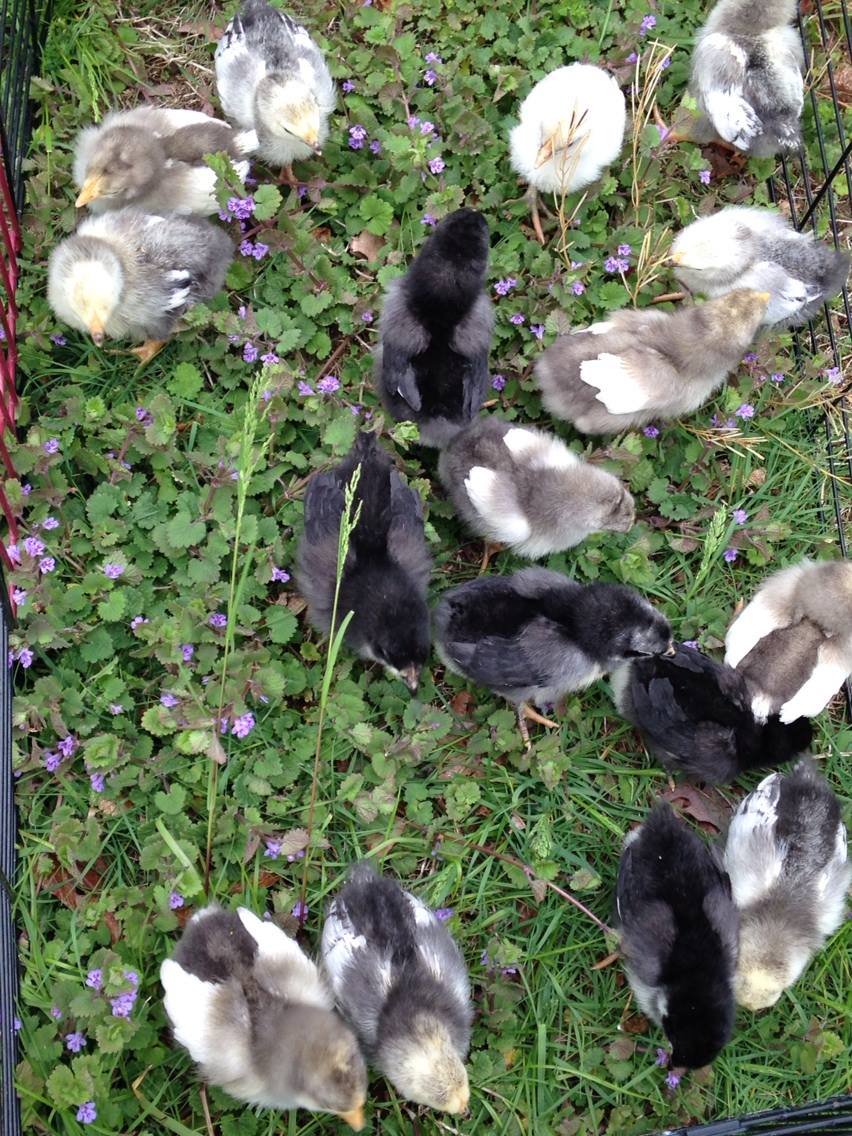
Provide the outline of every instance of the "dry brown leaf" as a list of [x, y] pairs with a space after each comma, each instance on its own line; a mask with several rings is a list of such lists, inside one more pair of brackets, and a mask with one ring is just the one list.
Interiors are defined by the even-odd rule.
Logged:
[[642, 1014], [632, 1014], [621, 1023], [622, 1028], [627, 1034], [638, 1035], [647, 1033], [649, 1026], [647, 1019]]
[[384, 239], [372, 233], [365, 229], [350, 241], [350, 250], [353, 254], [362, 256], [369, 262], [375, 262], [385, 243]]
[[450, 703], [451, 707], [455, 714], [461, 717], [465, 717], [474, 703], [474, 696], [468, 691], [459, 691], [453, 698]]
[[609, 954], [597, 962], [592, 966], [592, 970], [602, 970], [607, 968], [616, 962], [620, 957], [620, 951], [616, 951]]
[[700, 789], [687, 782], [682, 782], [673, 789], [668, 790], [662, 794], [662, 798], [677, 806], [680, 811], [696, 820], [703, 829], [713, 834], [720, 832], [725, 828], [730, 816], [730, 809], [722, 798], [711, 789]]
[[543, 902], [547, 892], [547, 884], [544, 880], [534, 877], [530, 879], [530, 885], [536, 900], [539, 903]]

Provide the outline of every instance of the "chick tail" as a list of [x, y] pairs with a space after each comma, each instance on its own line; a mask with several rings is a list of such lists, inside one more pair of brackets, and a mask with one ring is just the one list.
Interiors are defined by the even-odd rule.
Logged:
[[788, 725], [782, 724], [778, 716], [773, 714], [764, 725], [762, 736], [763, 764], [775, 766], [789, 761], [808, 749], [812, 741], [813, 731], [810, 721], [806, 718], [800, 718]]

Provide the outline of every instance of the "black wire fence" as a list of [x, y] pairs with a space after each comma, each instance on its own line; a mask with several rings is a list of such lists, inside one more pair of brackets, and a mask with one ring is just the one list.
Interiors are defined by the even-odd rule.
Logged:
[[[852, 131], [843, 120], [844, 106], [852, 102], [852, 27], [847, 0], [800, 0], [799, 26], [809, 63], [809, 87], [804, 116], [804, 132], [819, 160], [812, 168], [805, 148], [782, 160], [768, 187], [773, 201], [789, 209], [792, 222], [844, 247], [843, 227], [852, 223]], [[49, 0], [0, 0], [0, 329], [0, 474], [14, 475], [3, 435], [14, 430], [15, 290], [19, 244], [18, 218], [24, 201], [23, 165], [30, 136], [29, 82], [37, 67], [42, 36], [49, 22]], [[15, 1091], [17, 959], [13, 906], [17, 830], [11, 758], [12, 672], [1, 662], [8, 657], [8, 639], [14, 616], [2, 567], [9, 562], [5, 544], [0, 541], [0, 1037], [0, 1136], [17, 1136], [21, 1132], [19, 1107]], [[837, 398], [814, 423], [813, 440], [829, 471], [827, 494], [821, 481], [817, 490], [827, 526], [833, 522], [842, 555], [850, 554], [846, 525], [852, 515], [852, 457], [845, 353], [851, 356], [849, 292], [845, 290], [821, 316], [795, 335], [794, 364], [801, 372], [816, 355], [825, 359], [825, 367], [839, 380]], [[852, 1094], [832, 1100], [665, 1131], [661, 1136], [735, 1136], [852, 1135]], [[16, 539], [16, 523], [0, 486], [0, 507], [6, 516], [10, 542]], [[847, 703], [852, 712], [852, 689], [847, 682]]]

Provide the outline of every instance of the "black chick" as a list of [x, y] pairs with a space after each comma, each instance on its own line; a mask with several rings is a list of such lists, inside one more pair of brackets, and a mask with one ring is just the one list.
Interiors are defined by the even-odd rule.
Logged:
[[330, 629], [334, 599], [340, 523], [344, 510], [344, 492], [359, 464], [360, 474], [352, 514], [360, 507], [360, 518], [350, 538], [339, 594], [338, 625], [349, 611], [353, 612], [344, 640], [359, 657], [378, 662], [403, 679], [413, 693], [417, 689], [420, 672], [428, 657], [430, 645], [429, 614], [426, 602], [426, 591], [432, 563], [425, 539], [421, 500], [416, 491], [407, 487], [373, 434], [360, 433], [349, 455], [335, 469], [314, 475], [307, 488], [304, 505], [305, 529], [297, 554], [297, 583], [309, 606], [309, 620], [322, 633]]
[[664, 765], [701, 781], [723, 783], [735, 780], [740, 773], [751, 768], [772, 767], [791, 760], [809, 746], [813, 732], [806, 718], [784, 726], [776, 715], [761, 723], [751, 710], [751, 696], [745, 679], [733, 668], [720, 664], [692, 648], [680, 645], [672, 656], [636, 660], [614, 672], [611, 678], [617, 710], [641, 730]]
[[476, 415], [484, 399], [488, 381], [488, 356], [493, 323], [492, 303], [483, 290], [489, 250], [489, 229], [482, 215], [466, 207], [447, 216], [429, 237], [404, 276], [392, 282], [386, 293], [380, 321], [380, 343], [375, 356], [375, 385], [386, 409], [397, 421], [412, 420], [419, 425], [422, 444], [440, 448]]
[[711, 1063], [732, 1035], [735, 1013], [733, 978], [737, 958], [738, 914], [732, 899], [730, 880], [707, 846], [677, 819], [669, 806], [659, 802], [639, 828], [629, 833], [625, 840], [617, 879], [616, 906], [626, 973], [637, 1002], [644, 1014], [662, 1027], [672, 1046], [672, 1065], [676, 1068], [700, 1068]]
[[642, 596], [626, 586], [611, 584], [580, 585], [560, 573], [533, 566], [506, 577], [482, 577], [449, 590], [441, 598], [435, 614], [436, 648], [448, 668], [496, 692], [517, 706], [522, 735], [528, 741], [524, 717], [554, 727], [526, 704], [530, 701], [540, 705], [557, 702], [565, 693], [583, 688], [628, 659], [661, 653], [671, 648], [670, 625]]

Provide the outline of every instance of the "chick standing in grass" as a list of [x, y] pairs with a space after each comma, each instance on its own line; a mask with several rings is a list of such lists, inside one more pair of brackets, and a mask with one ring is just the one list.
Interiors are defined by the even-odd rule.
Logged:
[[734, 901], [740, 910], [740, 947], [734, 987], [737, 1001], [753, 1010], [769, 1007], [798, 979], [817, 950], [844, 920], [846, 895], [852, 874], [847, 858], [846, 829], [841, 819], [839, 802], [809, 760], [800, 762], [790, 775], [772, 774], [741, 802], [732, 819], [725, 847], [725, 864], [731, 880]]
[[529, 184], [533, 225], [540, 244], [545, 243], [538, 212], [538, 191], [564, 194], [582, 189], [599, 179], [606, 168], [617, 158], [622, 146], [626, 119], [625, 98], [614, 78], [598, 67], [576, 63], [552, 71], [534, 86], [521, 105], [518, 124], [510, 132], [511, 167]]
[[642, 597], [630, 588], [612, 584], [580, 585], [556, 572], [533, 566], [506, 577], [483, 577], [445, 591], [435, 612], [436, 648], [447, 668], [489, 688], [517, 706], [522, 738], [529, 745], [525, 718], [555, 728], [558, 724], [543, 717], [528, 704], [553, 704], [568, 692], [582, 689], [627, 659], [660, 654], [672, 649], [669, 622]]
[[211, 905], [193, 915], [172, 957], [162, 963], [160, 975], [165, 992], [165, 1008], [177, 1040], [198, 1064], [201, 1077], [239, 1100], [276, 1109], [300, 1108], [337, 1114], [358, 1132], [363, 1126], [363, 1109], [366, 1093], [366, 1070], [355, 1036], [333, 1010], [333, 998], [316, 967], [293, 940], [271, 922], [262, 921], [244, 907], [233, 914]]
[[477, 420], [456, 435], [439, 457], [439, 475], [456, 508], [471, 529], [492, 541], [508, 544], [517, 554], [535, 559], [576, 545], [595, 531], [627, 532], [634, 523], [634, 499], [614, 475], [583, 462], [557, 437], [529, 427], [518, 427], [493, 416]]
[[676, 278], [691, 291], [717, 297], [738, 288], [769, 292], [771, 296], [763, 321], [767, 325], [796, 326], [814, 317], [824, 302], [843, 288], [849, 271], [849, 254], [816, 239], [812, 233], [798, 232], [779, 214], [762, 207], [731, 206], [709, 216], [699, 218], [678, 234], [673, 243], [670, 257]]
[[677, 819], [668, 804], [659, 803], [641, 825], [626, 836], [619, 866], [616, 895], [616, 907], [627, 976], [641, 1011], [663, 1029], [672, 1046], [672, 1067], [700, 1068], [711, 1063], [731, 1037], [735, 1014], [733, 978], [737, 955], [738, 915], [731, 897], [731, 883], [704, 842]]
[[425, 540], [421, 501], [416, 491], [407, 487], [373, 434], [360, 433], [350, 453], [338, 467], [311, 477], [304, 501], [305, 528], [297, 553], [297, 582], [309, 605], [309, 620], [319, 631], [328, 632], [331, 626], [337, 568], [339, 532], [345, 504], [344, 493], [357, 467], [360, 471], [352, 516], [360, 509], [344, 565], [337, 612], [338, 627], [349, 610], [354, 613], [343, 640], [362, 658], [377, 661], [403, 680], [413, 693], [417, 689], [420, 673], [430, 650], [429, 612], [425, 601], [432, 560]]
[[612, 674], [612, 683], [616, 705], [620, 713], [642, 731], [665, 766], [695, 779], [713, 783], [728, 783], [748, 769], [775, 766], [791, 760], [809, 747], [813, 732], [806, 719], [784, 726], [776, 715], [763, 722], [755, 718], [746, 681], [737, 671], [716, 662], [696, 650], [680, 645], [673, 656], [634, 660]]
[[245, 129], [257, 133], [259, 154], [270, 164], [282, 168], [287, 179], [293, 183], [292, 161], [319, 154], [328, 134], [328, 120], [336, 101], [334, 84], [322, 54], [305, 28], [263, 0], [247, 0], [228, 25], [216, 49], [215, 58], [217, 90], [225, 113]]
[[458, 1114], [466, 1110], [469, 1099], [468, 1078], [464, 1063], [469, 1044], [472, 1015], [468, 977], [462, 955], [445, 927], [423, 903], [392, 880], [378, 876], [366, 860], [354, 866], [341, 893], [331, 902], [322, 935], [322, 958], [340, 1010], [356, 1032], [369, 1061], [383, 1073], [403, 1098], [441, 1111]]
[[752, 709], [760, 717], [778, 713], [781, 722], [790, 723], [801, 717], [811, 717], [822, 711], [852, 672], [852, 563], [844, 561], [804, 562], [771, 575], [731, 625], [725, 639], [727, 665], [734, 666], [744, 678], [752, 694]]
[[762, 322], [770, 294], [737, 290], [716, 300], [666, 313], [646, 309], [615, 311], [604, 321], [560, 338], [542, 354], [535, 368], [544, 406], [555, 416], [570, 421], [578, 431], [588, 434], [612, 434], [662, 418], [674, 418], [689, 413], [702, 404], [737, 366]]
[[444, 218], [427, 239], [405, 275], [391, 283], [385, 295], [380, 322], [380, 342], [375, 355], [375, 383], [384, 406], [395, 420], [412, 420], [419, 425], [422, 444], [443, 447], [455, 433], [475, 417], [485, 396], [488, 380], [488, 358], [493, 322], [492, 303], [483, 290], [488, 261], [488, 227], [482, 215], [470, 209], [460, 209]]
[[99, 346], [105, 338], [145, 340], [134, 352], [146, 363], [163, 347], [182, 315], [195, 304], [211, 299], [222, 287], [233, 253], [233, 243], [221, 229], [200, 218], [155, 215], [128, 208], [84, 219], [75, 233], [56, 246], [49, 260], [48, 300], [57, 317], [80, 331], [87, 331]]
[[75, 143], [74, 179], [80, 191], [75, 203], [78, 208], [86, 205], [95, 213], [131, 206], [155, 213], [163, 211], [185, 214], [212, 214], [219, 208], [215, 195], [216, 174], [204, 161], [205, 155], [224, 152], [231, 158], [235, 172], [243, 180], [250, 169], [245, 157], [257, 147], [257, 138], [253, 132], [239, 133], [229, 125], [197, 111], [140, 106], [131, 110], [109, 113], [100, 125], [88, 127], [81, 132]]
[[699, 106], [718, 136], [738, 149], [756, 156], [769, 156], [796, 149], [800, 138], [800, 120], [804, 99], [804, 55], [798, 30], [792, 25], [797, 13], [797, 0], [719, 0], [698, 35], [692, 62], [691, 87]]

